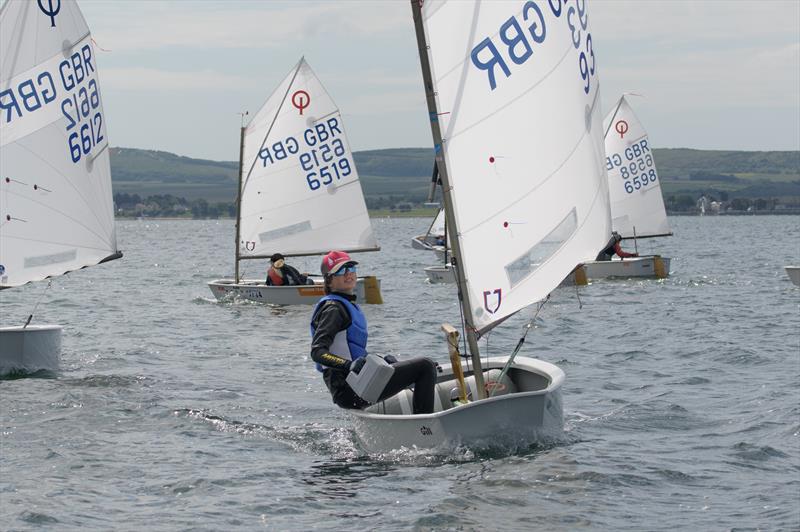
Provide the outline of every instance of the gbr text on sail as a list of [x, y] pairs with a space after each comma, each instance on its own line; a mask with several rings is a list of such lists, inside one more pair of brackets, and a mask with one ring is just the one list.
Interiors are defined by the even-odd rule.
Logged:
[[66, 146], [71, 159], [75, 164], [105, 144], [105, 133], [96, 68], [89, 36], [75, 46], [68, 56], [51, 59], [9, 80], [0, 90], [0, 127], [2, 131], [2, 143], [7, 144], [22, 138], [57, 121], [62, 124], [66, 133]]

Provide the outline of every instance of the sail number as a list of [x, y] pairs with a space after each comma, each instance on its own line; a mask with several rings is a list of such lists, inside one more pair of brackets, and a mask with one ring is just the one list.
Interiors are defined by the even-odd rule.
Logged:
[[99, 109], [100, 103], [96, 79], [91, 79], [86, 87], [81, 87], [77, 92], [73, 92], [71, 96], [63, 100], [61, 104], [61, 110], [67, 122], [66, 131], [69, 132], [74, 129], [68, 136], [68, 143], [71, 157], [73, 162], [77, 163], [83, 155], [88, 155], [94, 147], [101, 143], [105, 139], [102, 133], [103, 117]]
[[623, 180], [623, 189], [629, 194], [657, 181], [657, 176], [651, 152], [647, 144], [647, 139], [642, 139], [637, 143], [627, 148], [621, 152], [615, 153], [607, 157], [607, 171], [617, 170]]
[[[545, 15], [548, 11], [539, 6], [543, 1], [536, 2], [529, 0], [524, 3], [521, 11], [522, 23], [514, 16], [509, 17], [500, 27], [493, 37], [486, 37], [473, 48], [470, 55], [473, 66], [486, 72], [490, 90], [494, 91], [497, 86], [497, 75], [498, 71], [507, 78], [511, 76], [514, 65], [521, 66], [534, 55], [534, 47], [544, 43], [547, 37], [547, 19]], [[596, 63], [591, 35], [588, 31], [588, 17], [585, 0], [570, 1], [568, 6], [566, 0], [548, 0], [549, 12], [553, 17], [565, 19], [573, 46], [578, 52], [578, 69], [584, 83], [583, 90], [588, 95], [591, 88], [591, 80], [596, 71]]]
[[348, 157], [348, 152], [342, 139], [343, 133], [337, 117], [332, 117], [305, 130], [302, 135], [287, 137], [261, 149], [258, 156], [264, 167], [284, 161], [296, 156], [302, 169], [305, 173], [307, 185], [313, 191], [350, 175], [353, 171], [353, 165]]
[[317, 190], [323, 185], [330, 185], [334, 179], [338, 180], [351, 174], [352, 168], [349, 160], [346, 156], [346, 151], [341, 140], [337, 138], [328, 144], [323, 144], [300, 155], [299, 159], [303, 170], [307, 172], [306, 179], [310, 190]]
[[[103, 118], [95, 64], [91, 44], [87, 43], [66, 58], [60, 55], [39, 65], [39, 70], [31, 74], [26, 73], [9, 81], [7, 88], [0, 86], [0, 119], [5, 124], [14, 124], [18, 127], [17, 138], [33, 132], [63, 116], [66, 120], [67, 142], [72, 161], [76, 163], [104, 140]], [[34, 113], [39, 116], [38, 120], [27, 120]]]

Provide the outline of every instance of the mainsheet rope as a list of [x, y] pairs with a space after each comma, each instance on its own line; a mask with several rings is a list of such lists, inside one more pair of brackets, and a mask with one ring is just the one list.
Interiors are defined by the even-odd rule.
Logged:
[[40, 295], [34, 307], [23, 326], [24, 329], [29, 325], [37, 309], [45, 294], [52, 284], [52, 280], [49, 279], [46, 286]]

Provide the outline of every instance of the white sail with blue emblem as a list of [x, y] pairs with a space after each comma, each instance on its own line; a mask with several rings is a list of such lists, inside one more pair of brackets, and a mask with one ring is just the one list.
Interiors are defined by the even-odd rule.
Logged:
[[611, 206], [612, 228], [624, 237], [641, 237], [666, 236], [671, 234], [653, 154], [646, 131], [623, 95], [613, 110], [609, 112], [604, 121], [606, 156]]
[[265, 103], [245, 129], [241, 188], [239, 258], [263, 258], [277, 252], [288, 256], [322, 254], [332, 249], [351, 251], [369, 251], [379, 249], [370, 222], [353, 156], [344, 129], [341, 113], [306, 61], [301, 59]]
[[12, 287], [58, 275], [121, 256], [117, 249], [109, 159], [109, 147], [99, 82], [96, 56], [89, 29], [77, 4], [71, 0], [6, 1], [0, 12], [0, 288]]
[[468, 320], [478, 332], [485, 331], [517, 311], [547, 296], [581, 262], [594, 259], [611, 234], [602, 122], [596, 61], [584, 3], [498, 1], [494, 2], [462, 2], [426, 0], [421, 10], [431, 75], [429, 90], [436, 102], [431, 116], [448, 217], [448, 228], [455, 258], [464, 275], [460, 279]]

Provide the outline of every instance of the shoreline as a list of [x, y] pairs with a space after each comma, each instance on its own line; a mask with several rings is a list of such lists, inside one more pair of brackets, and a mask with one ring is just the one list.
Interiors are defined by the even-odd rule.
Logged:
[[[786, 212], [774, 211], [760, 211], [746, 212], [742, 211], [713, 214], [687, 213], [680, 212], [674, 213], [667, 212], [668, 217], [681, 216], [706, 217], [731, 216], [800, 216], [800, 210], [788, 210], [787, 208]], [[134, 217], [126, 216], [115, 216], [115, 220], [126, 221], [147, 221], [151, 220], [166, 221], [185, 221], [208, 220], [228, 220], [235, 221], [234, 217], [201, 218], [166, 216], [164, 217], [156, 216]], [[436, 214], [436, 210], [429, 213], [386, 213], [378, 211], [368, 214], [370, 218], [431, 218]]]

